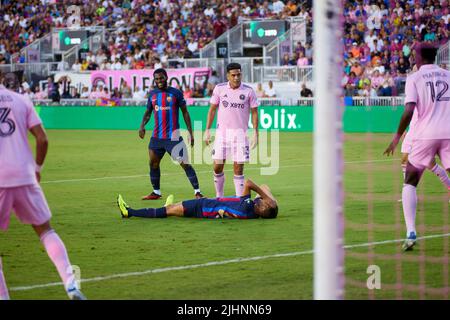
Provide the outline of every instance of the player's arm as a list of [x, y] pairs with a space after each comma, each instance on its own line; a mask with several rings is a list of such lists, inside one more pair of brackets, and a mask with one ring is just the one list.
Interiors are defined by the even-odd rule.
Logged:
[[188, 132], [189, 132], [190, 140], [190, 145], [193, 146], [194, 146], [194, 138], [192, 128], [191, 119], [189, 113], [185, 104], [184, 105], [180, 105], [180, 108], [182, 112], [184, 120], [186, 124]]
[[406, 129], [409, 125], [413, 116], [414, 110], [416, 106], [416, 103], [412, 102], [410, 102], [405, 105], [405, 109], [400, 121], [397, 131], [392, 141], [384, 153], [388, 155], [393, 154], [396, 147], [399, 141]]
[[253, 125], [254, 134], [252, 143], [251, 148], [252, 150], [258, 144], [259, 138], [259, 131], [258, 124], [259, 126], [258, 112], [258, 108], [251, 108], [252, 125]]
[[211, 104], [210, 107], [209, 111], [208, 111], [206, 128], [205, 132], [205, 136], [204, 138], [206, 145], [209, 145], [210, 141], [210, 129], [211, 127], [217, 111], [218, 105], [219, 104]]
[[150, 96], [147, 103], [147, 108], [143, 116], [140, 127], [139, 132], [139, 136], [142, 140], [145, 136], [145, 126], [148, 122], [150, 120], [153, 109], [151, 102], [151, 96]]
[[275, 198], [270, 191], [270, 188], [266, 185], [259, 186], [249, 179], [248, 178], [245, 182], [244, 187], [243, 196], [251, 196], [251, 191], [253, 191], [257, 193], [262, 199], [269, 199], [276, 202]]
[[45, 158], [47, 154], [48, 146], [48, 140], [47, 135], [42, 125], [40, 124], [35, 126], [34, 126], [29, 129], [33, 136], [35, 137], [36, 141], [36, 158], [35, 160], [37, 165], [36, 170], [36, 176], [39, 183], [40, 180], [40, 170], [43, 165]]

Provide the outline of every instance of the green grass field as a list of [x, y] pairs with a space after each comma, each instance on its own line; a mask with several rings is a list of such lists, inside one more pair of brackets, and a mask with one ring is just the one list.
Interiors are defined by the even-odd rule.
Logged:
[[[81, 268], [83, 291], [89, 299], [313, 299], [313, 274], [312, 135], [303, 133], [280, 133], [279, 170], [275, 175], [261, 175], [259, 163], [246, 166], [245, 174], [256, 182], [268, 184], [279, 201], [279, 217], [274, 220], [210, 220], [179, 218], [157, 219], [121, 219], [115, 200], [119, 192], [132, 207], [161, 206], [163, 201], [140, 201], [141, 196], [151, 191], [148, 173], [147, 139], [141, 141], [135, 131], [78, 131], [48, 130], [50, 146], [42, 177], [42, 185], [53, 214], [52, 224], [65, 243], [72, 262]], [[440, 257], [448, 257], [449, 245], [448, 230], [448, 198], [445, 190], [431, 173], [426, 172], [418, 192], [420, 199], [418, 216], [419, 236], [439, 235], [437, 237], [421, 241], [415, 251], [405, 254], [400, 251], [401, 243], [391, 242], [347, 249], [345, 269], [347, 281], [345, 299], [446, 298], [439, 290], [420, 294], [415, 290], [420, 284], [432, 289], [448, 287], [449, 269]], [[405, 232], [400, 202], [401, 180], [399, 153], [392, 159], [382, 155], [391, 135], [383, 134], [372, 135], [352, 134], [345, 137], [346, 245], [355, 245], [403, 238]], [[36, 286], [59, 282], [60, 278], [31, 227], [22, 225], [13, 216], [8, 232], [0, 234], [0, 247], [6, 279], [12, 299], [66, 299], [62, 285]], [[172, 193], [180, 201], [194, 196], [191, 187], [182, 169], [172, 163], [167, 155], [163, 160], [161, 185], [164, 196]], [[194, 164], [205, 196], [214, 196], [211, 165]], [[368, 290], [365, 286], [368, 266], [373, 264], [381, 268], [381, 290]], [[232, 195], [234, 191], [232, 180], [231, 165], [227, 165], [225, 194]], [[403, 283], [403, 288], [395, 289], [397, 283]]]

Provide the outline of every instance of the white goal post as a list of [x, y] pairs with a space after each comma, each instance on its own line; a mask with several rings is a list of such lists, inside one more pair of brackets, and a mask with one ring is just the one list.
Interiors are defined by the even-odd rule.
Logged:
[[342, 142], [343, 138], [342, 117], [342, 97], [341, 82], [343, 71], [342, 62], [343, 58], [342, 47], [342, 27], [341, 23], [343, 16], [341, 1], [323, 0], [313, 2], [314, 6], [313, 10], [314, 14], [313, 18], [314, 68], [315, 97], [314, 106], [314, 189], [314, 299], [343, 299], [344, 281], [343, 269], [344, 261], [343, 238], [343, 186], [342, 179], [343, 165]]

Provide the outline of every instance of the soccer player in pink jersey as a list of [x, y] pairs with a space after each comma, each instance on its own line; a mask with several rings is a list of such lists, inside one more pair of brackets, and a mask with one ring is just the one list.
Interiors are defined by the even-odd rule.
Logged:
[[[249, 161], [250, 148], [255, 148], [258, 142], [258, 102], [253, 88], [241, 83], [241, 66], [237, 63], [231, 63], [227, 65], [227, 76], [228, 82], [216, 85], [210, 100], [210, 107], [207, 118], [207, 124], [204, 139], [208, 146], [211, 141], [210, 129], [216, 114], [218, 113], [215, 139], [212, 153], [214, 162], [214, 182], [217, 197], [223, 197], [225, 177], [223, 171], [226, 159], [231, 157], [234, 163], [234, 181], [236, 196], [241, 197], [244, 189], [244, 163]], [[250, 147], [247, 136], [248, 124], [251, 112], [254, 131], [252, 142]]]
[[[50, 225], [51, 213], [42, 190], [39, 184], [41, 170], [46, 156], [48, 145], [48, 140], [40, 119], [35, 110], [31, 101], [26, 97], [9, 90], [0, 84], [0, 215], [0, 229], [6, 231], [8, 227], [12, 210], [22, 223], [31, 225], [39, 237], [51, 260], [54, 264], [63, 282], [69, 298], [73, 300], [84, 300], [85, 298], [78, 287], [64, 243]], [[0, 260], [0, 300], [9, 298], [8, 292], [2, 270], [2, 265]], [[28, 141], [28, 132], [29, 130], [36, 140], [36, 159], [34, 160]]]
[[448, 91], [450, 82], [450, 72], [439, 67], [433, 63], [437, 53], [437, 49], [428, 45], [422, 45], [419, 49], [418, 62], [419, 70], [408, 76], [405, 89], [405, 110], [400, 121], [396, 135], [384, 153], [388, 155], [393, 154], [400, 138], [410, 123], [416, 108], [417, 112], [417, 121], [414, 127], [412, 139], [412, 145], [406, 168], [405, 181], [402, 193], [403, 211], [407, 229], [407, 238], [402, 246], [405, 251], [411, 250], [416, 242], [415, 218], [416, 214], [417, 198], [416, 188], [425, 169], [429, 169], [437, 175], [450, 191], [450, 180], [445, 170], [436, 164], [435, 155], [439, 157], [445, 169], [450, 173], [450, 92]]

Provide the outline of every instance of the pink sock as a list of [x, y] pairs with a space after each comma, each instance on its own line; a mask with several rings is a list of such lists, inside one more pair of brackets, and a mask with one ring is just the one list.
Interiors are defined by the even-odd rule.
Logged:
[[58, 235], [54, 230], [50, 230], [41, 235], [41, 241], [45, 248], [51, 260], [55, 266], [64, 284], [66, 289], [69, 285], [73, 285], [75, 283], [74, 279], [75, 280], [73, 272], [65, 246], [63, 242]]
[[440, 179], [440, 180], [445, 186], [448, 190], [450, 187], [450, 180], [448, 176], [447, 177], [447, 173], [444, 168], [443, 168], [437, 164], [430, 170]]
[[238, 197], [242, 196], [244, 188], [244, 175], [234, 175], [234, 182], [236, 194]]
[[9, 296], [8, 291], [3, 273], [1, 257], [0, 259], [0, 300], [9, 300]]
[[216, 193], [216, 197], [223, 197], [224, 195], [224, 187], [225, 177], [223, 172], [219, 174], [214, 173], [214, 181]]
[[415, 227], [416, 208], [417, 204], [417, 200], [416, 187], [408, 184], [405, 184], [402, 191], [402, 199], [404, 215], [405, 220], [407, 229], [407, 236], [412, 232], [416, 232]]

